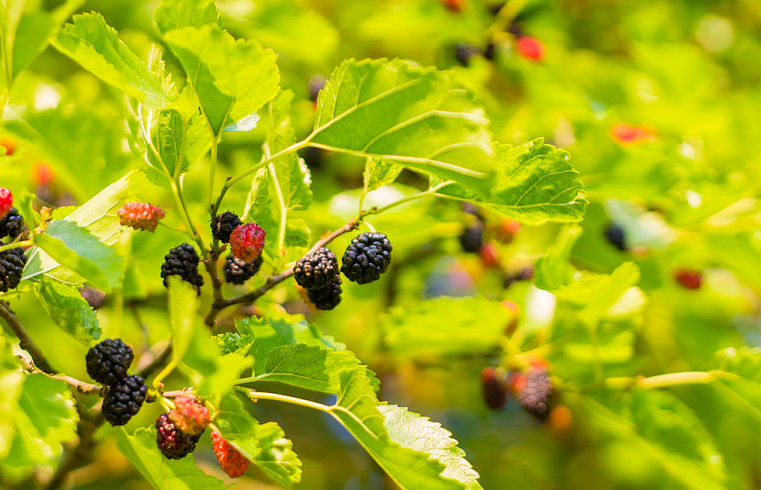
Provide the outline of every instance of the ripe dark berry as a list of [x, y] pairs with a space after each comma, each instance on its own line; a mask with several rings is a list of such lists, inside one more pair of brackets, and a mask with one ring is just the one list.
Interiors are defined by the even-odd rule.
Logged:
[[619, 225], [615, 223], [611, 223], [605, 231], [605, 236], [608, 241], [617, 248], [622, 251], [626, 251], [625, 234], [624, 229]]
[[307, 290], [307, 295], [310, 302], [317, 308], [321, 310], [330, 310], [336, 307], [340, 303], [342, 290], [341, 287], [342, 282], [340, 278], [340, 275], [336, 274], [333, 281], [329, 285], [319, 289]]
[[223, 243], [228, 243], [230, 240], [230, 235], [242, 222], [236, 214], [228, 211], [214, 217], [211, 224], [212, 236]]
[[252, 261], [261, 255], [264, 245], [266, 232], [260, 226], [255, 223], [247, 223], [239, 225], [231, 234], [230, 238], [231, 252], [235, 257], [248, 262]]
[[15, 207], [11, 207], [7, 214], [0, 220], [0, 238], [8, 236], [13, 240], [18, 237], [22, 232], [24, 223], [22, 215]]
[[250, 461], [246, 458], [227, 441], [216, 431], [212, 431], [213, 449], [221, 468], [232, 478], [237, 478], [241, 476], [247, 471]]
[[131, 348], [120, 339], [107, 339], [90, 348], [86, 356], [86, 366], [88, 375], [94, 380], [102, 384], [113, 386], [123, 381], [127, 376], [128, 370], [134, 358], [134, 354]]
[[197, 287], [200, 296], [200, 288], [204, 282], [203, 278], [198, 272], [198, 268], [200, 260], [198, 255], [194, 248], [189, 243], [183, 243], [172, 249], [165, 257], [165, 261], [161, 267], [161, 276], [164, 280], [163, 283], [166, 288], [168, 284], [167, 278], [172, 275], [178, 275], [185, 281]]
[[11, 289], [16, 288], [21, 280], [22, 274], [27, 258], [21, 248], [13, 248], [0, 253], [0, 292], [5, 292]]
[[137, 202], [128, 202], [121, 207], [117, 212], [121, 225], [131, 227], [136, 230], [140, 230], [153, 232], [157, 228], [159, 220], [165, 217], [164, 211], [160, 208], [149, 203]]
[[125, 425], [133, 416], [137, 414], [142, 404], [145, 400], [147, 392], [147, 388], [142, 377], [134, 375], [130, 375], [125, 377], [123, 381], [111, 387], [103, 402], [103, 406], [102, 410], [106, 420], [114, 426]]
[[179, 430], [188, 435], [200, 437], [204, 430], [211, 422], [209, 411], [204, 404], [200, 402], [191, 396], [185, 395], [174, 398], [175, 409], [169, 412], [168, 415], [172, 422], [176, 425]]
[[472, 45], [465, 43], [459, 43], [455, 45], [455, 57], [458, 62], [463, 66], [467, 66], [471, 59], [482, 54], [480, 49]]
[[702, 275], [700, 271], [684, 269], [679, 270], [675, 271], [674, 276], [675, 281], [680, 284], [683, 288], [691, 290], [695, 290], [700, 289], [702, 282]]
[[235, 258], [232, 254], [229, 254], [226, 259], [225, 264], [223, 268], [226, 282], [238, 285], [242, 285], [259, 271], [264, 259], [260, 256], [252, 261], [248, 262]]
[[103, 306], [105, 302], [106, 298], [106, 293], [93, 287], [87, 286], [82, 287], [78, 288], [79, 293], [88, 304], [92, 308], [96, 310]]
[[342, 258], [341, 272], [350, 280], [362, 284], [372, 282], [378, 279], [382, 273], [386, 271], [390, 263], [392, 246], [385, 234], [381, 233], [362, 233], [353, 238]]
[[484, 224], [480, 221], [476, 221], [466, 227], [460, 237], [460, 241], [463, 251], [471, 253], [478, 253], [483, 245]]
[[333, 252], [327, 248], [323, 247], [318, 250], [308, 254], [298, 260], [294, 267], [294, 278], [298, 284], [308, 290], [320, 289], [326, 287], [332, 283], [338, 272], [338, 262]]
[[505, 383], [504, 377], [500, 374], [499, 370], [493, 367], [487, 367], [482, 370], [480, 375], [481, 381], [482, 396], [487, 407], [493, 410], [501, 410], [507, 402], [507, 387]]
[[13, 198], [12, 194], [10, 190], [6, 188], [0, 188], [0, 218], [4, 217], [8, 213], [12, 207], [13, 203]]
[[171, 419], [169, 413], [164, 413], [158, 417], [155, 424], [157, 431], [157, 446], [165, 457], [169, 459], [181, 459], [195, 450], [196, 444], [200, 438], [202, 432], [197, 435], [190, 435], [181, 430], [177, 426]]
[[547, 368], [541, 365], [532, 365], [525, 374], [520, 387], [518, 389], [518, 400], [525, 411], [531, 414], [538, 419], [543, 421], [550, 412], [550, 399], [552, 395], [552, 384], [548, 374]]

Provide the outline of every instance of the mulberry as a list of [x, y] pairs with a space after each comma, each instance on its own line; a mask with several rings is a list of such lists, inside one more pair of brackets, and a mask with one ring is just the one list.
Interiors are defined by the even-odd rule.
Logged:
[[316, 251], [306, 255], [299, 260], [294, 267], [294, 278], [298, 284], [308, 290], [320, 289], [329, 286], [333, 281], [338, 271], [338, 264], [335, 255], [327, 248], [323, 247]]
[[231, 252], [237, 258], [248, 262], [252, 261], [261, 255], [264, 247], [266, 233], [260, 226], [255, 223], [245, 223], [235, 228], [230, 237]]
[[153, 232], [157, 228], [159, 220], [165, 217], [164, 211], [160, 208], [149, 203], [137, 202], [128, 202], [117, 211], [121, 226], [129, 226], [136, 230], [140, 230]]
[[197, 443], [201, 436], [201, 432], [197, 435], [190, 435], [181, 430], [172, 420], [169, 413], [164, 413], [157, 418], [156, 422], [157, 436], [156, 440], [158, 448], [167, 459], [181, 459], [194, 451]]
[[241, 476], [247, 471], [250, 461], [246, 458], [216, 431], [212, 431], [213, 449], [221, 468], [232, 478], [237, 478]]
[[121, 382], [126, 378], [128, 370], [134, 358], [134, 354], [131, 348], [120, 339], [107, 339], [90, 348], [86, 356], [86, 367], [88, 375], [94, 380], [105, 385], [113, 386]]
[[123, 381], [111, 387], [103, 402], [103, 406], [102, 410], [106, 420], [114, 426], [125, 425], [139, 410], [145, 400], [147, 392], [147, 388], [142, 377], [134, 375], [124, 377]]
[[21, 280], [22, 274], [27, 258], [21, 248], [13, 248], [0, 253], [0, 292], [5, 292], [12, 288], [16, 288]]
[[230, 240], [230, 235], [242, 222], [236, 214], [228, 211], [214, 217], [211, 224], [212, 235], [223, 243], [228, 243]]
[[23, 218], [20, 212], [15, 207], [11, 207], [7, 214], [0, 220], [0, 238], [9, 236], [12, 241], [22, 233], [24, 224]]
[[372, 282], [378, 279], [382, 273], [386, 271], [390, 263], [392, 246], [385, 234], [379, 233], [363, 233], [355, 236], [343, 255], [341, 272], [350, 280], [362, 284]]
[[172, 275], [178, 275], [185, 281], [197, 287], [200, 296], [200, 288], [204, 282], [203, 278], [198, 272], [198, 268], [200, 260], [198, 255], [194, 248], [189, 243], [183, 243], [172, 249], [165, 257], [165, 261], [161, 267], [161, 276], [164, 280], [163, 283], [166, 288], [168, 284], [167, 278]]
[[307, 290], [307, 295], [310, 302], [317, 308], [321, 310], [331, 310], [339, 304], [341, 300], [341, 295], [342, 291], [341, 286], [342, 282], [339, 275], [336, 274], [332, 283], [320, 289]]
[[252, 261], [246, 262], [235, 257], [231, 254], [229, 254], [226, 259], [225, 264], [223, 268], [226, 282], [238, 285], [242, 285], [246, 281], [255, 275], [260, 269], [264, 259], [260, 256]]

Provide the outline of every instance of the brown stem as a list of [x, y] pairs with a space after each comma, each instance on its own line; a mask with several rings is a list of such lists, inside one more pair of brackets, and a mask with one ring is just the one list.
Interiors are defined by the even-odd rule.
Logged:
[[19, 340], [21, 348], [29, 353], [37, 368], [48, 374], [55, 374], [56, 372], [50, 365], [38, 346], [32, 341], [16, 315], [10, 308], [9, 304], [4, 301], [0, 301], [0, 317], [3, 318], [8, 325], [13, 331]]
[[[237, 304], [248, 304], [253, 302], [265, 294], [275, 286], [293, 275], [293, 265], [285, 270], [269, 277], [264, 285], [257, 289], [246, 294], [236, 296], [226, 299], [215, 300], [209, 312], [205, 317], [205, 321], [208, 326], [213, 326], [216, 317], [221, 310], [230, 306]], [[359, 220], [351, 220], [343, 226], [326, 236], [317, 241], [314, 245], [307, 253], [311, 253], [326, 245], [338, 237], [355, 229], [359, 226]]]
[[95, 395], [104, 396], [106, 391], [105, 387], [84, 382], [63, 374], [50, 374], [43, 371], [38, 368], [30, 361], [22, 356], [18, 356], [24, 365], [26, 370], [32, 373], [39, 373], [51, 378], [63, 381], [80, 393], [88, 395]]

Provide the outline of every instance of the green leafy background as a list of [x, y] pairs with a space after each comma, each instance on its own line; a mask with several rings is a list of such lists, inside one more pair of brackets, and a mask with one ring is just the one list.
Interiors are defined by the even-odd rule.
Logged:
[[[753, 148], [761, 131], [760, 8], [757, 2], [514, 0], [495, 18], [489, 8], [497, 2], [466, 0], [456, 13], [437, 0], [370, 2], [302, 0], [212, 1], [115, 2], [104, 0], [53, 2], [9, 0], [0, 5], [2, 122], [0, 144], [14, 143], [14, 154], [0, 158], [0, 186], [11, 189], [24, 216], [39, 223], [40, 205], [56, 208], [45, 233], [38, 233], [18, 292], [3, 293], [57, 370], [87, 381], [83, 357], [96, 338], [123, 337], [141, 355], [146, 347], [174, 339], [177, 368], [164, 382], [172, 390], [192, 384], [220, 408], [218, 427], [253, 463], [240, 488], [366, 489], [405, 488], [570, 489], [753, 489], [761, 480], [760, 391], [761, 162]], [[344, 281], [343, 301], [331, 312], [309, 311], [290, 280], [251, 307], [224, 310], [213, 338], [195, 311], [206, 312], [213, 298], [173, 281], [168, 297], [158, 272], [167, 251], [188, 238], [169, 227], [141, 234], [119, 227], [115, 212], [127, 200], [149, 200], [165, 209], [172, 228], [185, 227], [171, 186], [181, 178], [188, 209], [208, 244], [209, 148], [221, 137], [214, 187], [220, 189], [228, 176], [251, 171], [229, 191], [220, 205], [264, 226], [268, 238], [262, 271], [244, 287], [225, 286], [225, 296], [244, 293], [299, 256], [326, 230], [339, 228], [359, 211], [426, 191], [432, 195], [367, 219], [394, 243], [393, 265], [381, 281], [363, 287]], [[31, 474], [51, 474], [76, 432], [75, 397], [89, 407], [97, 398], [74, 395], [62, 382], [21, 372], [10, 330], [0, 336], [0, 485], [23, 488]], [[192, 459], [166, 462], [155, 449], [153, 423], [162, 408], [151, 403], [124, 430], [102, 427], [95, 459], [76, 474], [71, 488], [213, 488], [231, 483], [214, 462], [208, 430]], [[485, 367], [528, 361], [545, 357], [573, 423], [563, 430], [536, 422], [512, 399], [501, 412], [488, 411], [481, 398], [478, 373]], [[498, 267], [488, 267], [477, 255], [463, 253], [457, 238], [474, 217], [463, 211], [460, 201], [473, 201], [484, 215], [487, 241], [496, 247]], [[686, 370], [712, 373], [712, 382], [659, 389], [614, 382]], [[303, 398], [318, 405], [317, 411], [268, 400], [231, 388], [239, 377], [251, 378], [254, 388]], [[546, 48], [541, 63], [522, 58], [507, 27], [512, 22]], [[455, 59], [457, 42], [482, 47], [494, 42], [494, 59], [475, 56], [465, 67]], [[703, 271], [703, 287], [693, 292], [679, 287], [672, 274], [681, 267]], [[105, 307], [93, 311], [76, 289], [86, 284], [107, 292]], [[621, 123], [646, 128], [648, 138], [624, 144], [614, 136]], [[630, 251], [617, 250], [603, 236], [610, 221], [623, 227]], [[256, 163], [306, 138], [315, 146], [279, 157], [258, 170]], [[515, 336], [504, 335], [510, 317], [503, 300], [515, 301], [520, 311]], [[329, 79], [317, 102], [310, 100], [309, 81]], [[338, 256], [352, 237], [346, 234], [329, 245]], [[514, 237], [502, 229], [510, 218], [523, 223]], [[506, 281], [532, 266], [534, 279]], [[134, 114], [150, 115], [142, 128]]]

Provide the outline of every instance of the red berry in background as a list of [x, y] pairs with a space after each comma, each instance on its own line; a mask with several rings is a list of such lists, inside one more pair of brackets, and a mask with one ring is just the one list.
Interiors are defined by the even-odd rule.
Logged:
[[495, 230], [494, 235], [497, 240], [505, 244], [509, 244], [520, 229], [522, 225], [517, 221], [506, 218], [501, 221], [498, 228]]
[[189, 435], [200, 435], [211, 422], [209, 411], [204, 405], [191, 396], [179, 396], [174, 399], [175, 409], [169, 412], [169, 417], [180, 430]]
[[495, 410], [501, 410], [507, 402], [507, 387], [502, 372], [498, 368], [490, 367], [484, 367], [480, 374], [482, 395], [484, 401], [488, 408]]
[[610, 133], [611, 138], [616, 142], [622, 145], [632, 145], [653, 140], [655, 136], [654, 131], [648, 128], [633, 126], [626, 123], [618, 123], [611, 128]]
[[520, 309], [518, 305], [512, 301], [508, 300], [504, 300], [500, 304], [511, 313], [511, 317], [506, 326], [504, 331], [507, 336], [512, 335], [517, 327]]
[[702, 273], [699, 271], [684, 269], [680, 269], [675, 271], [673, 276], [676, 282], [686, 289], [695, 290], [699, 289], [701, 287], [702, 279]]
[[163, 210], [158, 207], [154, 206], [149, 203], [135, 202], [129, 202], [117, 211], [120, 221], [121, 226], [129, 226], [136, 230], [151, 231], [155, 231], [159, 220], [164, 218], [165, 214]]
[[526, 59], [534, 61], [539, 61], [544, 58], [545, 52], [543, 44], [536, 39], [526, 36], [522, 36], [516, 42], [516, 50], [520, 56]]
[[440, 0], [441, 3], [449, 10], [453, 12], [457, 13], [461, 12], [464, 4], [466, 0]]
[[212, 432], [213, 445], [213, 449], [216, 455], [218, 462], [223, 470], [232, 478], [237, 478], [243, 475], [247, 470], [250, 462], [216, 431]]
[[258, 225], [254, 223], [246, 223], [237, 226], [230, 236], [231, 251], [234, 257], [247, 262], [253, 261], [261, 255], [264, 247], [266, 232]]
[[13, 205], [13, 198], [12, 194], [10, 190], [6, 188], [0, 188], [0, 219], [6, 216], [12, 207]]
[[571, 431], [573, 424], [573, 417], [571, 411], [566, 407], [561, 405], [554, 408], [550, 411], [547, 421], [552, 432], [559, 437], [567, 437]]
[[16, 147], [15, 141], [5, 138], [0, 140], [0, 147], [4, 147], [0, 151], [1, 155], [0, 156], [4, 155], [5, 156], [10, 156], [14, 154]]
[[54, 180], [55, 176], [53, 170], [46, 163], [42, 162], [37, 162], [34, 167], [33, 172], [33, 180], [36, 186], [43, 186], [48, 185]]
[[493, 243], [485, 243], [479, 251], [479, 256], [484, 266], [490, 268], [499, 268], [498, 254], [497, 246]]

